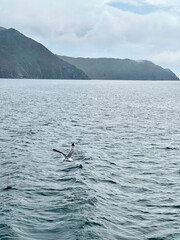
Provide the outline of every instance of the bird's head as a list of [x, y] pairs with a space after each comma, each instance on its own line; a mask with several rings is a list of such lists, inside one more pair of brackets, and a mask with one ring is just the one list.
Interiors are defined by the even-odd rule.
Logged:
[[73, 142], [72, 144], [73, 148], [75, 145]]

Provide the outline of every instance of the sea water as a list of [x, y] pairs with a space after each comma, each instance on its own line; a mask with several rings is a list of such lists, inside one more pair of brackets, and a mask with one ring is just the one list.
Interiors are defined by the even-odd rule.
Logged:
[[[0, 79], [0, 239], [35, 240], [116, 240], [137, 240], [154, 239], [163, 240], [180, 239], [180, 92], [180, 82], [140, 81], [105, 81], [40, 80], [16, 80]], [[52, 151], [53, 147], [68, 154], [73, 142], [75, 143], [75, 151], [72, 157], [75, 162], [64, 162], [61, 155]]]

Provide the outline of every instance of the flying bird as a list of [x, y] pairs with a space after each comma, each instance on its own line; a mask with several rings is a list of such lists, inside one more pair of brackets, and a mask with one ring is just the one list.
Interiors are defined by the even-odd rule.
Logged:
[[64, 153], [56, 149], [53, 149], [53, 151], [57, 152], [63, 155], [64, 156], [63, 161], [70, 161], [70, 162], [74, 160], [71, 158], [71, 157], [74, 151], [75, 145], [76, 144], [72, 143], [72, 147], [70, 151], [67, 155]]

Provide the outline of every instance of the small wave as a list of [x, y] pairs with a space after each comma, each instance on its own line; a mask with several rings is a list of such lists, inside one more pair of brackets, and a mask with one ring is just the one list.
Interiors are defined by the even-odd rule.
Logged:
[[85, 221], [84, 225], [87, 226], [92, 226], [90, 227], [97, 226], [105, 228], [105, 226], [103, 224], [93, 220], [91, 220], [87, 219], [89, 220]]
[[135, 154], [132, 156], [137, 157], [144, 157], [146, 155], [142, 154]]
[[174, 147], [166, 147], [163, 149], [168, 150], [180, 150], [178, 148]]
[[103, 179], [105, 180], [100, 180], [101, 182], [113, 184], [117, 184], [117, 182], [111, 179]]
[[60, 171], [68, 172], [75, 169], [79, 169], [83, 168], [83, 165], [82, 164], [78, 165], [80, 164], [73, 166], [59, 170]]
[[147, 238], [147, 240], [179, 240], [180, 238], [180, 234], [179, 233], [176, 233], [172, 234], [167, 234], [166, 236], [160, 237], [157, 236], [156, 238], [155, 236], [153, 237]]
[[12, 227], [8, 226], [10, 225], [4, 224], [0, 224], [0, 238], [1, 240], [10, 239], [18, 239], [17, 236], [13, 230]]
[[17, 188], [10, 186], [8, 186], [2, 189], [4, 191], [17, 190]]
[[169, 208], [180, 209], [180, 205], [163, 205], [160, 207]]
[[179, 150], [179, 148], [173, 147], [157, 147], [157, 149], [168, 150]]
[[69, 177], [65, 178], [62, 178], [57, 180], [57, 181], [64, 182], [76, 182], [77, 179], [74, 177]]

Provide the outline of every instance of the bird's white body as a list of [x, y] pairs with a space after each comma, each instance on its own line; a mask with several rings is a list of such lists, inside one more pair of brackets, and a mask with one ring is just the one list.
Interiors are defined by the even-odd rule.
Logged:
[[73, 162], [74, 161], [71, 157], [69, 158], [65, 158], [65, 156], [62, 160], [64, 161]]

